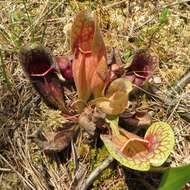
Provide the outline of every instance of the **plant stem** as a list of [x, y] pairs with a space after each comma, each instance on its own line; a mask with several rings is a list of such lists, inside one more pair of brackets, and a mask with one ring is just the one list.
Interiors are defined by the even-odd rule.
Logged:
[[185, 86], [190, 83], [190, 67], [180, 79], [179, 82], [178, 80], [174, 87], [169, 90], [169, 91], [172, 95], [172, 92], [178, 93], [182, 91]]
[[120, 132], [119, 131], [118, 125], [115, 125], [115, 123], [111, 122], [110, 125], [112, 131], [112, 135], [113, 133], [116, 137], [120, 138], [121, 136]]
[[94, 170], [93, 170], [86, 180], [83, 184], [81, 188], [79, 189], [82, 190], [87, 190], [89, 187], [94, 181], [98, 176], [99, 175], [100, 175], [102, 171], [106, 169], [113, 161], [114, 160], [113, 157], [109, 156], [102, 162], [103, 163], [99, 166]]

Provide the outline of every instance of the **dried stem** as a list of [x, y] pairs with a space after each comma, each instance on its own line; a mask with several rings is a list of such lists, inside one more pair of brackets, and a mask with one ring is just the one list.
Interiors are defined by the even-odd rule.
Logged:
[[[178, 93], [180, 93], [185, 86], [190, 83], [190, 70], [189, 68], [186, 72], [176, 84], [175, 86], [171, 87], [167, 93], [168, 94], [163, 96], [163, 97], [153, 94], [147, 90], [137, 86], [134, 86], [148, 95], [155, 98], [164, 104], [165, 107], [170, 107], [170, 108], [174, 107], [174, 109], [167, 109], [169, 110], [173, 110], [174, 113], [175, 109], [183, 119], [189, 122], [190, 122], [190, 114], [187, 110], [187, 112], [182, 111], [184, 112], [179, 111], [183, 108], [183, 107], [179, 105], [179, 98], [174, 97], [173, 92]], [[180, 100], [184, 97], [182, 96], [181, 96]]]
[[114, 159], [110, 156], [109, 156], [102, 162], [103, 163], [99, 166], [94, 170], [93, 170], [86, 180], [83, 184], [81, 188], [79, 189], [82, 190], [87, 190], [88, 188], [94, 181], [98, 176], [99, 175], [100, 175], [102, 171], [106, 169], [113, 161]]
[[120, 6], [122, 4], [127, 3], [127, 0], [120, 0], [122, 1], [115, 2], [104, 7], [106, 9], [112, 8], [116, 6]]
[[29, 181], [20, 173], [7, 161], [9, 160], [6, 160], [0, 153], [0, 159], [4, 161], [4, 163], [5, 163], [9, 166], [11, 170], [15, 172], [19, 178], [23, 180], [23, 182], [29, 186], [32, 190], [35, 190], [35, 187], [29, 182], [31, 181]]
[[172, 92], [179, 93], [186, 85], [190, 83], [190, 67], [178, 82], [177, 82], [173, 88], [171, 88], [170, 92], [171, 90], [171, 94]]

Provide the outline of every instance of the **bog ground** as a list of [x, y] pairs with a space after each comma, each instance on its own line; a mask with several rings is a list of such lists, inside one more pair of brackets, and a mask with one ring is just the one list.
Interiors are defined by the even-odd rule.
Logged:
[[[170, 107], [168, 102], [160, 102], [153, 98], [148, 104], [153, 116], [153, 121], [167, 121], [172, 127], [175, 134], [175, 148], [165, 165], [176, 166], [190, 162], [190, 126], [189, 122], [190, 102], [190, 83], [175, 89], [177, 82], [190, 70], [190, 2], [186, 0], [166, 1], [111, 1], [86, 1], [42, 0], [38, 1], [34, 0], [9, 0], [0, 2], [0, 107], [0, 190], [27, 190], [31, 189], [46, 190], [52, 189], [59, 190], [65, 190], [72, 189], [74, 177], [73, 173], [75, 168], [74, 159], [70, 148], [62, 152], [48, 156], [34, 143], [27, 137], [40, 127], [45, 131], [52, 131], [60, 127], [64, 122], [64, 117], [61, 116], [59, 111], [53, 110], [46, 106], [25, 75], [19, 61], [19, 51], [21, 47], [36, 42], [41, 43], [55, 55], [68, 55], [70, 51], [70, 30], [75, 15], [81, 10], [85, 9], [98, 12], [102, 34], [109, 54], [114, 46], [119, 51], [125, 61], [129, 62], [131, 54], [135, 49], [147, 47], [159, 56], [160, 63], [150, 80], [160, 97], [171, 97], [175, 104]], [[160, 181], [161, 175], [157, 173], [143, 173], [124, 168], [115, 161], [94, 182], [90, 189], [97, 190], [116, 190], [120, 189], [139, 190], [156, 188]], [[85, 179], [108, 155], [106, 148], [96, 139], [90, 144], [81, 133], [77, 139], [75, 144], [81, 170], [84, 174], [81, 179]], [[184, 189], [190, 189], [188, 183]]]

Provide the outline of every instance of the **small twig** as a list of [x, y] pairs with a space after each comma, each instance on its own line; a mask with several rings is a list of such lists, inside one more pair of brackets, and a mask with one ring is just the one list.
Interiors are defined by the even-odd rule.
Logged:
[[99, 166], [94, 170], [93, 170], [86, 180], [83, 184], [81, 188], [79, 189], [82, 190], [87, 190], [88, 188], [94, 181], [98, 176], [99, 175], [100, 175], [102, 171], [106, 169], [113, 161], [114, 159], [110, 156], [109, 156], [102, 162], [103, 163]]
[[107, 9], [112, 8], [116, 6], [118, 6], [122, 4], [127, 2], [127, 0], [120, 0], [122, 1], [115, 2], [111, 4], [105, 6], [104, 8]]
[[[181, 89], [184, 89], [186, 85], [190, 83], [190, 68], [189, 68], [180, 80], [169, 90], [169, 94], [170, 94], [174, 93], [172, 92], [179, 93], [183, 90]], [[188, 122], [190, 121], [190, 114], [187, 110], [187, 112], [183, 112], [181, 113], [179, 109], [179, 114], [181, 117], [182, 118]], [[176, 102], [176, 103], [178, 102], [175, 97], [174, 100], [171, 102]], [[171, 99], [169, 96], [168, 99]], [[178, 106], [178, 104], [175, 105]]]
[[190, 0], [180, 0], [182, 1], [178, 1], [170, 3], [162, 7], [165, 8], [177, 5], [177, 4], [181, 4], [190, 2]]
[[45, 35], [47, 27], [47, 23], [45, 23], [44, 28], [42, 32], [41, 39], [40, 40], [40, 44], [43, 44], [44, 42]]
[[141, 87], [134, 84], [133, 85], [134, 87], [142, 91], [146, 94], [157, 99], [162, 102], [164, 102], [164, 99], [161, 97], [156, 95]]
[[9, 168], [0, 168], [0, 172], [10, 172], [12, 170]]
[[183, 97], [184, 96], [181, 96], [173, 109], [170, 115], [167, 120], [168, 122], [169, 123], [173, 115], [178, 108], [179, 105]]
[[176, 84], [176, 85], [172, 87], [169, 89], [167, 94], [170, 94], [168, 95], [164, 95], [163, 97], [155, 95], [148, 91], [147, 90], [135, 85], [134, 86], [148, 95], [155, 98], [164, 104], [165, 107], [169, 107], [169, 110], [172, 110], [171, 108], [174, 107], [174, 108], [170, 115], [169, 119], [170, 121], [171, 117], [176, 110], [182, 118], [188, 122], [190, 121], [190, 114], [187, 110], [187, 112], [182, 112], [179, 110], [183, 107], [181, 106], [180, 105], [180, 101], [181, 101], [183, 97], [182, 95], [179, 102], [178, 98], [174, 98], [173, 93], [173, 92], [180, 93], [180, 92], [186, 85], [190, 83], [190, 67], [183, 76]]
[[31, 39], [33, 43], [34, 41], [34, 34], [35, 30], [34, 32], [35, 28], [31, 26], [33, 25], [33, 24], [30, 16], [26, 5], [26, 0], [23, 0], [23, 3], [26, 14], [28, 19], [28, 23], [31, 31]]
[[143, 23], [139, 26], [136, 27], [132, 30], [136, 31], [139, 30], [146, 25], [147, 25], [152, 22], [154, 21], [155, 17], [156, 16], [154, 16], [150, 18]]
[[72, 181], [71, 182], [69, 189], [70, 190], [80, 190], [81, 185], [83, 181], [83, 178], [87, 172], [87, 169], [85, 165], [80, 165], [80, 166], [75, 175]]
[[28, 138], [31, 139], [39, 139], [39, 138], [41, 135], [42, 131], [42, 127], [40, 127], [36, 129], [32, 134], [28, 135]]
[[190, 83], [190, 67], [183, 76], [176, 84], [173, 88], [172, 87], [170, 91], [177, 93], [179, 93], [186, 85]]
[[71, 140], [71, 146], [72, 154], [74, 165], [74, 175], [76, 175], [77, 170], [78, 172], [79, 164], [77, 154], [75, 146], [73, 141], [73, 137]]
[[190, 113], [188, 112], [184, 113], [179, 113], [180, 117], [184, 119], [185, 120], [190, 123]]

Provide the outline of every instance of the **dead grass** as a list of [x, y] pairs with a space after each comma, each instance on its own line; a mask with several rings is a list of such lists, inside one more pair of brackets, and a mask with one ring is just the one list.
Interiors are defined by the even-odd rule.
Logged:
[[[53, 111], [46, 107], [25, 76], [19, 63], [18, 56], [18, 52], [21, 46], [37, 41], [42, 43], [47, 47], [56, 55], [66, 54], [69, 53], [69, 33], [74, 15], [80, 10], [86, 8], [94, 11], [98, 6], [100, 17], [100, 22], [106, 45], [110, 50], [113, 46], [119, 49], [124, 57], [130, 49], [149, 46], [160, 57], [160, 64], [159, 69], [155, 72], [154, 77], [158, 77], [160, 82], [156, 83], [153, 78], [153, 83], [161, 89], [161, 96], [167, 95], [172, 92], [170, 89], [189, 67], [190, 61], [190, 3], [186, 1], [159, 1], [157, 4], [147, 0], [143, 4], [138, 1], [132, 1], [129, 8], [129, 3], [116, 3], [119, 1], [103, 1], [103, 3], [91, 1], [80, 1], [72, 0], [68, 1], [60, 0], [42, 0], [38, 1], [34, 0], [28, 1], [24, 0], [8, 1], [0, 1], [0, 45], [1, 69], [0, 78], [1, 80], [0, 89], [0, 183], [1, 189], [6, 190], [13, 189], [26, 190], [30, 189], [47, 190], [51, 189], [62, 190], [66, 190], [70, 189], [74, 178], [73, 167], [74, 169], [73, 157], [68, 156], [70, 150], [65, 151], [59, 155], [45, 156], [35, 144], [31, 143], [27, 136], [40, 127], [46, 130], [50, 130], [61, 125], [63, 120], [57, 111]], [[153, 108], [155, 121], [161, 120], [169, 122], [174, 129], [176, 140], [175, 150], [169, 159], [172, 166], [186, 163], [190, 163], [190, 143], [189, 139], [190, 129], [190, 124], [182, 119], [177, 112], [177, 106], [171, 109], [164, 109], [160, 104]], [[93, 189], [127, 189], [127, 184], [130, 190], [142, 189], [146, 184], [141, 180], [140, 186], [138, 179], [147, 179], [146, 175], [137, 173], [133, 174], [127, 170], [126, 177], [126, 183], [123, 175], [118, 167], [114, 164], [111, 169], [107, 169], [103, 175], [94, 183]], [[81, 178], [85, 178], [92, 169], [100, 163], [105, 158], [107, 154], [94, 144], [90, 145], [84, 144], [84, 139], [79, 135], [76, 145], [80, 160], [80, 171], [83, 172]], [[167, 7], [170, 13], [168, 22], [159, 28], [159, 17], [163, 7]], [[190, 102], [181, 98], [183, 94], [188, 92], [190, 88], [182, 89], [182, 93], [175, 95], [179, 101], [177, 105], [184, 105], [186, 113], [190, 111], [188, 106]], [[154, 185], [160, 183], [157, 177], [153, 176], [150, 182]]]

